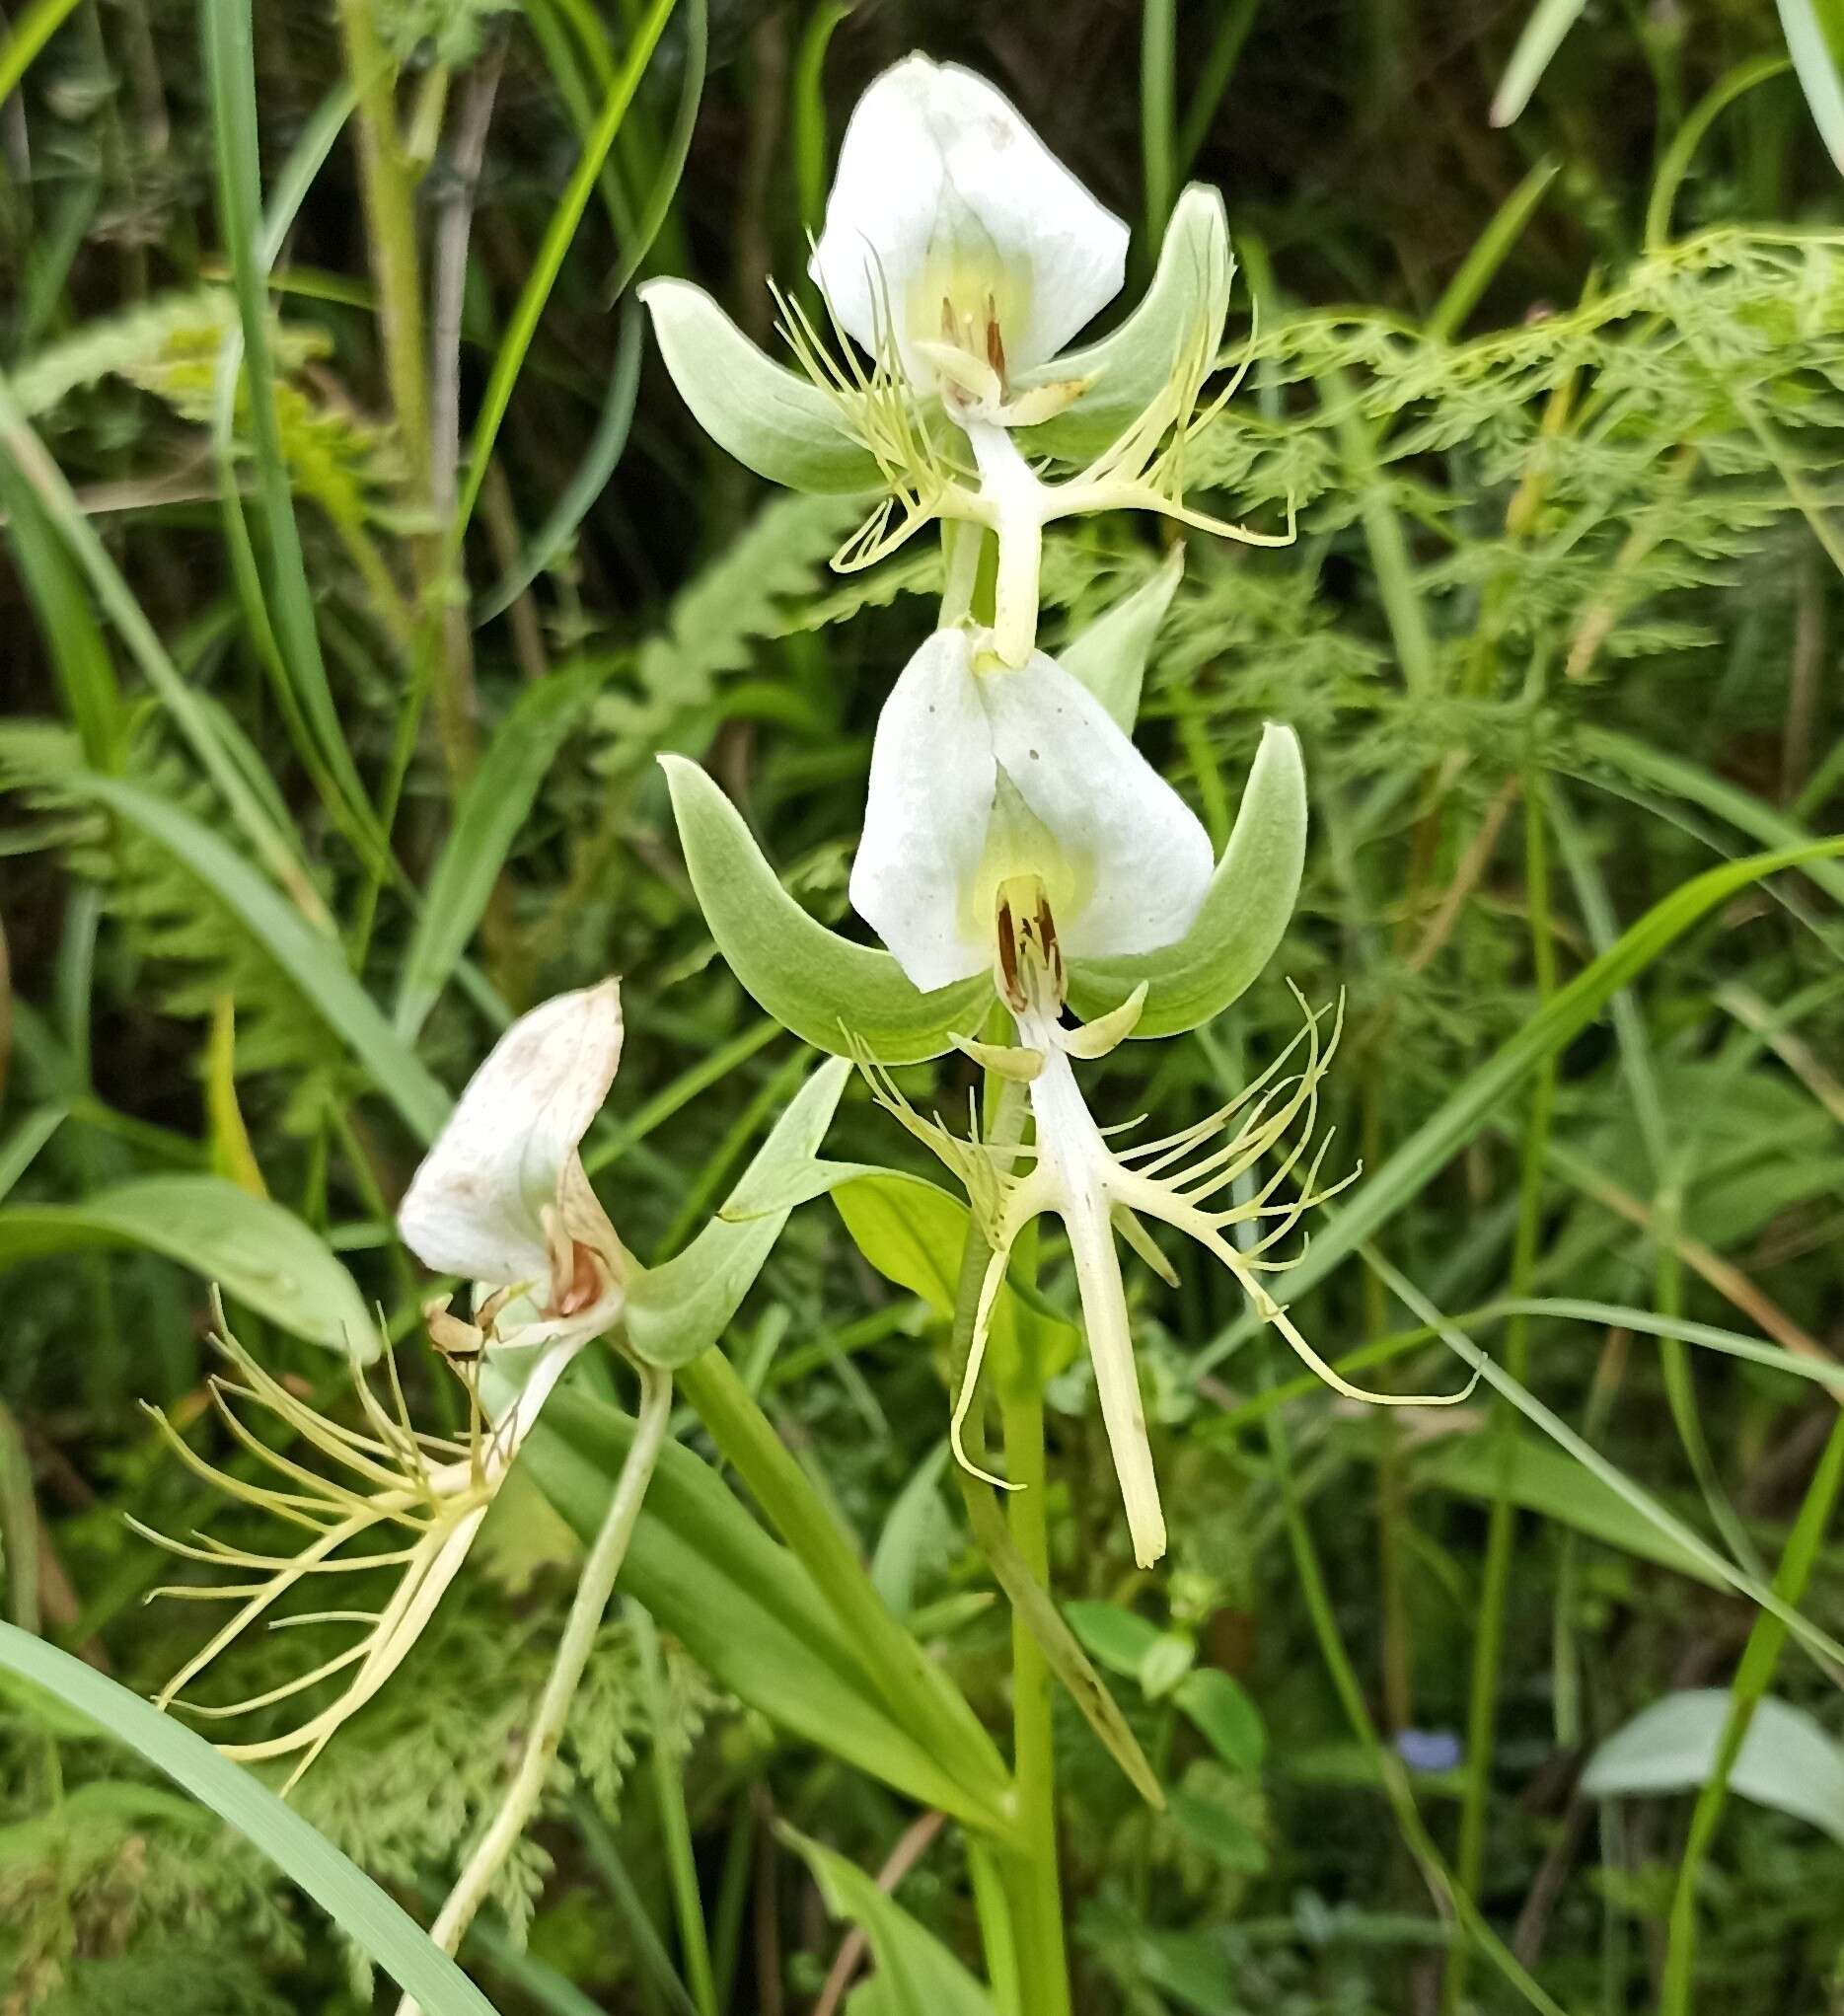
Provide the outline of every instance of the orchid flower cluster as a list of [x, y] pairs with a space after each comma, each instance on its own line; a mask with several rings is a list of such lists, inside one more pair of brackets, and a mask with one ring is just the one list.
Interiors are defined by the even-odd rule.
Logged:
[[[792, 906], [714, 784], [682, 759], [665, 759], [693, 882], [722, 953], [762, 1005], [813, 1043], [856, 1057], [883, 1103], [962, 1180], [990, 1253], [951, 1431], [956, 1456], [1012, 1247], [1026, 1225], [1047, 1212], [1063, 1221], [1137, 1561], [1149, 1567], [1167, 1544], [1132, 1345], [1117, 1235], [1169, 1278], [1146, 1220], [1180, 1230], [1232, 1272], [1261, 1315], [1339, 1392], [1365, 1399], [1315, 1353], [1265, 1287], [1287, 1233], [1323, 1197], [1316, 1093], [1337, 1034], [1318, 1014], [1263, 1079], [1194, 1128], [1129, 1149], [1091, 1117], [1075, 1069], [1126, 1042], [1195, 1027], [1234, 1000], [1274, 951], [1297, 894], [1305, 825], [1304, 774], [1291, 730], [1268, 727], [1221, 860], [1200, 822], [1131, 741], [1144, 658], [1178, 579], [1179, 557], [1055, 660], [1036, 648], [1043, 528], [1062, 517], [1132, 508], [1248, 542], [1285, 543], [1195, 511], [1183, 501], [1184, 448], [1221, 401], [1198, 408], [1222, 340], [1232, 265], [1221, 198], [1195, 187], [1177, 203], [1149, 292], [1114, 335], [1078, 350], [1067, 347], [1121, 288], [1129, 232], [1056, 160], [1000, 93], [972, 73], [914, 54], [876, 79], [852, 114], [811, 267], [834, 341], [784, 294], [781, 329], [805, 377], [770, 361], [693, 285], [664, 279], [643, 290], [668, 366], [690, 409], [717, 442], [762, 476], [798, 489], [872, 491], [871, 513], [835, 559], [841, 569], [866, 565], [935, 519], [944, 530], [944, 591], [937, 627], [894, 683], [875, 730], [863, 831], [848, 884], [852, 906], [888, 948], [882, 955], [828, 933]], [[952, 1048], [1026, 1090], [1030, 1121], [970, 1140], [913, 1111], [889, 1070]], [[1009, 1043], [985, 1035], [996, 1009], [1012, 1024]]]

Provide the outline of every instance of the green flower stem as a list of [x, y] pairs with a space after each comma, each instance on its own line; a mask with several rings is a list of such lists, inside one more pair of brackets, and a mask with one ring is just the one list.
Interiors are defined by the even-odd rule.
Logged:
[[[452, 1956], [534, 1813], [627, 1549], [669, 1425], [672, 1395], [671, 1373], [640, 1365], [641, 1395], [633, 1438], [623, 1463], [601, 1527], [589, 1550], [561, 1637], [506, 1795], [477, 1844], [432, 1928], [430, 1938]], [[418, 2016], [419, 2004], [406, 1994], [397, 2016]]]
[[852, 1637], [853, 1647], [890, 1706], [995, 1815], [996, 1832], [1012, 1810], [1011, 1786], [1003, 1761], [972, 1710], [912, 1636], [896, 1621], [878, 1596], [853, 1546], [722, 1352], [712, 1348], [680, 1370], [680, 1388], [779, 1535], [806, 1567]]
[[[1043, 1652], [1022, 1613], [1014, 1608], [1011, 1627], [1014, 1768], [1022, 1839], [1016, 1899], [1025, 1908], [1020, 1972], [1025, 2016], [1070, 2016], [1070, 1999], [1060, 1886], [1055, 1801], [1055, 1763], [1050, 1672]], [[1007, 1471], [1015, 1489], [1006, 1496], [1010, 1535], [1035, 1578], [1049, 1586], [1044, 1412], [1042, 1387], [1033, 1380], [1002, 1383], [1001, 1406]]]

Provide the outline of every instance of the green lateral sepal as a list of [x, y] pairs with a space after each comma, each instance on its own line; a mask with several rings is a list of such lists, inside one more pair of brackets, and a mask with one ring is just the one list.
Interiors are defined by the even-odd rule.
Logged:
[[676, 1369], [699, 1355], [721, 1336], [763, 1266], [802, 1189], [802, 1176], [810, 1171], [851, 1068], [847, 1059], [832, 1059], [813, 1072], [780, 1116], [722, 1208], [683, 1251], [656, 1268], [639, 1270], [627, 1289], [624, 1309], [626, 1343], [634, 1356], [655, 1365]]
[[649, 312], [668, 371], [700, 425], [727, 452], [767, 480], [801, 491], [842, 493], [881, 489], [884, 480], [873, 458], [847, 432], [836, 401], [807, 379], [773, 361], [744, 334], [705, 291], [685, 280], [662, 278], [648, 282], [638, 292]]
[[1277, 949], [1294, 906], [1303, 866], [1307, 820], [1305, 778], [1297, 736], [1291, 728], [1270, 722], [1256, 754], [1234, 827], [1194, 924], [1176, 942], [1145, 954], [1070, 961], [1068, 999], [1078, 1015], [1090, 1022], [1118, 1008], [1143, 984], [1146, 989], [1144, 1007], [1132, 1035], [1143, 1039], [1176, 1034], [1208, 1022], [1250, 986]]
[[853, 943], [816, 922], [787, 894], [735, 808], [701, 769], [683, 757], [662, 755], [683, 851], [701, 909], [718, 947], [740, 982], [767, 1012], [803, 1040], [834, 1055], [851, 1055], [854, 1043], [879, 1063], [897, 1065], [929, 1059], [951, 1048], [955, 1033], [978, 1026], [994, 987], [984, 973], [926, 994], [913, 986], [890, 953]]
[[1217, 189], [1193, 184], [1182, 192], [1168, 222], [1155, 274], [1140, 304], [1112, 335], [1013, 378], [1014, 393], [1042, 382], [1082, 379], [1093, 382], [1066, 412], [1018, 434], [1028, 452], [1080, 462], [1108, 448], [1163, 392], [1182, 352], [1198, 339], [1208, 319], [1211, 353], [1219, 348], [1234, 266], [1222, 197]]

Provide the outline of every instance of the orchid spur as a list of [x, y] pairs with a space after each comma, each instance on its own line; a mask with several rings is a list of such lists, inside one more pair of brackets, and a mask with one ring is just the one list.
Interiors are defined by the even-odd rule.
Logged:
[[[1120, 290], [1128, 230], [1065, 170], [996, 88], [966, 70], [912, 54], [872, 82], [849, 121], [811, 272], [825, 302], [832, 340], [793, 299], [780, 295], [781, 327], [805, 379], [767, 360], [701, 291], [682, 280], [654, 280], [643, 290], [669, 370], [704, 430], [759, 474], [797, 488], [881, 491], [870, 515], [834, 558], [842, 571], [872, 564], [932, 520], [943, 522], [948, 567], [943, 622], [960, 622], [971, 610], [985, 532], [996, 537], [997, 566], [993, 647], [1007, 664], [1023, 664], [1034, 647], [1043, 530], [1058, 519], [1115, 509], [1143, 509], [1248, 544], [1287, 544], [1293, 530], [1258, 533], [1194, 509], [1184, 501], [1184, 449], [1236, 384], [1200, 414], [1198, 393], [1217, 362], [1233, 267], [1221, 198], [1205, 187], [1187, 189], [1174, 211], [1151, 289], [1117, 332], [1080, 351], [1064, 347]], [[1041, 473], [1053, 461], [1069, 471], [1053, 483]]]

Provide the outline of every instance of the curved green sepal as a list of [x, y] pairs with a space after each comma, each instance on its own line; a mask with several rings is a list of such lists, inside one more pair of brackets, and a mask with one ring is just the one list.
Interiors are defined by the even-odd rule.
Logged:
[[849, 1054], [853, 1040], [878, 1061], [892, 1065], [922, 1061], [950, 1049], [954, 1033], [978, 1026], [994, 988], [985, 974], [924, 995], [910, 982], [890, 953], [850, 942], [813, 920], [788, 896], [730, 801], [698, 766], [679, 756], [662, 755], [681, 842], [699, 904], [719, 949], [738, 979], [764, 1009], [802, 1040], [836, 1055]]
[[841, 1057], [819, 1066], [789, 1102], [721, 1210], [684, 1250], [658, 1267], [640, 1271], [627, 1290], [623, 1317], [627, 1344], [636, 1357], [669, 1369], [683, 1365], [715, 1342], [729, 1324], [785, 1224], [801, 1173], [810, 1170], [852, 1066]]
[[1162, 1037], [1206, 1023], [1238, 997], [1259, 974], [1277, 948], [1295, 903], [1303, 864], [1307, 818], [1305, 780], [1298, 740], [1292, 728], [1269, 723], [1252, 766], [1234, 827], [1195, 922], [1179, 941], [1146, 954], [1070, 962], [1069, 995], [1071, 1007], [1087, 1021], [1118, 1008], [1143, 982], [1147, 988], [1145, 1006], [1132, 1034], [1137, 1038]]
[[1150, 577], [1063, 649], [1059, 662], [1090, 691], [1121, 729], [1131, 737], [1139, 709], [1145, 667], [1155, 635], [1167, 612], [1184, 569], [1185, 552], [1178, 543]]
[[685, 280], [656, 278], [638, 290], [651, 319], [668, 371], [700, 425], [732, 456], [771, 482], [807, 492], [848, 492], [881, 488], [883, 480], [874, 460], [844, 431], [835, 402], [811, 382], [770, 359], [728, 317], [707, 292]]
[[1201, 317], [1215, 318], [1209, 340], [1213, 354], [1219, 345], [1234, 266], [1223, 201], [1217, 189], [1195, 184], [1183, 190], [1168, 222], [1155, 274], [1140, 304], [1117, 330], [1094, 343], [1014, 377], [1015, 390], [1060, 379], [1090, 378], [1095, 381], [1067, 412], [1019, 433], [1020, 443], [1033, 452], [1081, 461], [1107, 448], [1165, 389], [1181, 352], [1196, 339]]

